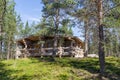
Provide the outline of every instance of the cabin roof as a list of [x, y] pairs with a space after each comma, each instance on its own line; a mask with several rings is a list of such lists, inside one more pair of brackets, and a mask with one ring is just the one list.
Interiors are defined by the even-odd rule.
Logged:
[[[31, 36], [17, 40], [18, 43], [23, 43], [23, 39], [26, 40], [31, 41], [35, 42], [33, 41], [37, 41], [45, 39], [54, 39], [54, 36]], [[65, 39], [77, 42], [77, 43], [82, 45], [83, 47], [84, 43], [82, 40], [75, 36], [60, 36], [60, 35], [56, 37], [60, 38], [61, 38], [61, 37]]]

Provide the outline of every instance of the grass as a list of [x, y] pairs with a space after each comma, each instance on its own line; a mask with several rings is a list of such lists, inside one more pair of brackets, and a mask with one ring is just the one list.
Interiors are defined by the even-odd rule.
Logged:
[[[47, 57], [45, 58], [29, 58], [14, 60], [8, 60], [0, 61], [0, 80], [99, 80], [99, 63], [97, 58], [86, 58], [82, 59], [68, 58], [60, 58], [62, 59], [56, 58], [55, 61], [51, 60], [51, 58], [47, 58]], [[120, 80], [120, 60], [119, 58], [109, 57], [110, 58], [106, 58], [106, 72], [104, 78], [104, 80]]]

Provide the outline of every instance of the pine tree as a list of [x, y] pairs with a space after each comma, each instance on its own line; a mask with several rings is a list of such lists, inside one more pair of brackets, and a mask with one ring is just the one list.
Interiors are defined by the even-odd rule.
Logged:
[[104, 48], [104, 43], [103, 45], [104, 41], [103, 26], [103, 5], [102, 1], [104, 0], [98, 0], [97, 4], [98, 6], [97, 5], [98, 13], [98, 21], [99, 35], [99, 57], [100, 67], [100, 71], [101, 75], [103, 75], [105, 70], [105, 59]]
[[23, 36], [23, 34], [22, 36], [23, 32], [22, 34], [24, 25], [21, 19], [20, 15], [19, 14], [16, 18], [16, 23], [17, 29], [16, 40], [24, 37]]
[[6, 10], [6, 0], [0, 0], [0, 57], [2, 60], [2, 53], [3, 49], [2, 51], [2, 46], [3, 42], [2, 44], [3, 34], [3, 30], [4, 22], [4, 18]]
[[44, 5], [43, 9], [44, 15], [43, 16], [48, 19], [48, 18], [52, 18], [54, 22], [53, 21], [54, 25], [53, 28], [54, 26], [54, 41], [53, 52], [53, 56], [54, 58], [56, 54], [57, 42], [58, 42], [57, 40], [58, 36], [57, 38], [58, 34], [58, 31], [60, 30], [58, 30], [60, 26], [60, 21], [61, 23], [62, 17], [61, 16], [66, 14], [63, 12], [68, 11], [65, 9], [72, 7], [72, 4], [74, 4], [74, 0], [48, 0], [50, 1], [46, 0], [42, 0], [42, 1]]
[[5, 46], [3, 47], [6, 49], [7, 53], [7, 59], [9, 59], [13, 57], [13, 51], [15, 38], [16, 30], [16, 14], [14, 10], [15, 4], [13, 0], [7, 2], [10, 4], [8, 4], [6, 9], [7, 9], [6, 15], [5, 18], [5, 27], [3, 29], [5, 32], [4, 40], [5, 38], [4, 42]]
[[23, 33], [23, 37], [27, 37], [31, 35], [31, 29], [29, 25], [28, 21], [27, 21], [24, 28]]
[[109, 5], [109, 6], [107, 10], [105, 10], [104, 16], [105, 16], [104, 20], [105, 28], [105, 41], [106, 41], [104, 46], [105, 46], [106, 50], [106, 54], [107, 56], [120, 55], [118, 54], [119, 52], [119, 48], [118, 50], [119, 44], [119, 33], [120, 19], [119, 21], [120, 15], [119, 17], [120, 11], [120, 5], [119, 7], [120, 1], [118, 0], [110, 0], [110, 2], [112, 6]]

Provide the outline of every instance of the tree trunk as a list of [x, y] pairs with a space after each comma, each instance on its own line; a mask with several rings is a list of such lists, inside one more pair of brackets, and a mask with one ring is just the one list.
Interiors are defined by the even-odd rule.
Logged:
[[100, 69], [100, 73], [103, 74], [104, 74], [105, 66], [105, 60], [104, 47], [104, 42], [103, 44], [104, 41], [103, 28], [102, 24], [100, 27], [99, 25], [99, 55]]
[[[118, 49], [118, 43], [116, 41], [116, 49], [115, 47], [116, 51], [115, 57], [118, 57], [118, 51], [119, 47]], [[117, 38], [117, 40], [118, 40], [118, 39]]]
[[0, 18], [0, 57], [2, 60], [2, 22]]
[[59, 9], [56, 10], [56, 15], [55, 28], [54, 40], [53, 51], [53, 57], [57, 56], [56, 55], [56, 52], [58, 40], [57, 38], [58, 34], [59, 21]]
[[10, 59], [13, 59], [14, 57], [14, 52], [12, 48], [12, 45], [15, 43], [11, 42], [10, 47]]
[[6, 3], [7, 1], [6, 0], [2, 0], [2, 3], [0, 5], [3, 7], [1, 11], [2, 13], [0, 15], [0, 34], [1, 38], [0, 43], [0, 57], [2, 60], [2, 38], [3, 26], [3, 22], [6, 10]]
[[7, 60], [11, 59], [10, 58], [10, 47], [11, 41], [9, 39], [7, 47]]
[[102, 0], [98, 0], [98, 21], [99, 35], [99, 50], [98, 48], [99, 52], [98, 50], [99, 55], [100, 69], [100, 74], [103, 75], [105, 70], [105, 60], [104, 47], [104, 40], [103, 27], [102, 23], [103, 21], [103, 11]]
[[88, 20], [85, 20], [85, 28], [84, 26], [85, 30], [85, 50], [84, 57], [87, 57], [88, 53], [88, 35], [89, 37], [88, 30]]
[[51, 56], [55, 57], [56, 55], [57, 43], [57, 37], [56, 32], [54, 36], [54, 40], [53, 51], [53, 55]]
[[111, 50], [109, 50], [108, 57], [110, 56], [111, 52]]
[[3, 22], [2, 15], [0, 15], [0, 57], [2, 60], [2, 36], [3, 28], [2, 30], [3, 26], [2, 27]]

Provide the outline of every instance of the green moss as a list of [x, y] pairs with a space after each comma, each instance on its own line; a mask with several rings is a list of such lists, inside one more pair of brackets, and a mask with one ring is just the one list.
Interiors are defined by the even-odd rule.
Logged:
[[[91, 80], [98, 80], [98, 77], [94, 76], [94, 75], [99, 73], [99, 62], [97, 58], [86, 58], [82, 59], [68, 58], [64, 58], [58, 59], [60, 58], [55, 58], [55, 60], [53, 60], [50, 58], [41, 58], [43, 59], [37, 58], [25, 58], [27, 59], [10, 60], [0, 61], [0, 80]], [[119, 58], [109, 57], [110, 58], [106, 58], [106, 73], [105, 77], [108, 79], [113, 80], [111, 79], [117, 80], [117, 79], [119, 80], [120, 70], [120, 60]]]

